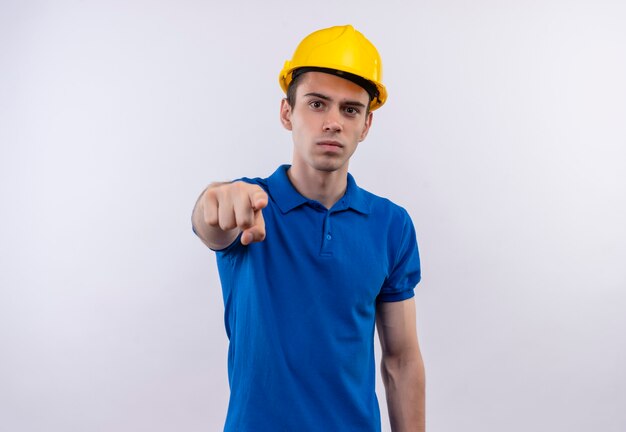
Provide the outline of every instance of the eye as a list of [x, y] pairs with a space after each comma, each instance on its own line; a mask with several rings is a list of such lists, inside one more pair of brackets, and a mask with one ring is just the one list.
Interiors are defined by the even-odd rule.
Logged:
[[314, 109], [317, 110], [321, 109], [324, 105], [323, 102], [322, 102], [318, 100], [314, 100], [314, 101], [309, 102], [309, 106]]
[[347, 115], [354, 116], [358, 115], [360, 112], [361, 111], [357, 108], [350, 106], [349, 106], [344, 109], [344, 110]]

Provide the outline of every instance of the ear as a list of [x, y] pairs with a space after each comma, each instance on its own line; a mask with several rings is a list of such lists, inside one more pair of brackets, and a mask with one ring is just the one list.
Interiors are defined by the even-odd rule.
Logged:
[[292, 109], [288, 102], [286, 98], [281, 99], [280, 112], [280, 119], [282, 124], [284, 128], [290, 131], [292, 130], [291, 115]]
[[373, 112], [369, 112], [367, 118], [366, 117], [364, 128], [359, 138], [359, 142], [362, 142], [366, 137], [368, 133], [372, 123], [373, 119]]

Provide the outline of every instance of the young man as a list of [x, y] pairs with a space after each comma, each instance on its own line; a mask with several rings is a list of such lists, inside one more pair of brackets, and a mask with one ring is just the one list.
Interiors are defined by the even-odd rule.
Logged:
[[287, 96], [280, 104], [280, 121], [293, 134], [293, 164], [279, 167], [270, 177], [211, 184], [198, 199], [192, 217], [194, 230], [207, 246], [216, 252], [225, 306], [225, 328], [230, 341], [228, 360], [231, 393], [225, 431], [380, 431], [380, 416], [375, 391], [374, 327], [376, 323], [383, 354], [382, 367], [392, 431], [424, 432], [424, 369], [417, 339], [413, 289], [420, 279], [420, 265], [414, 227], [405, 209], [359, 188], [347, 170], [350, 158], [371, 127], [373, 112], [386, 101], [386, 90], [380, 81], [381, 64], [377, 49], [351, 25], [320, 30], [304, 38], [280, 74], [280, 83]]

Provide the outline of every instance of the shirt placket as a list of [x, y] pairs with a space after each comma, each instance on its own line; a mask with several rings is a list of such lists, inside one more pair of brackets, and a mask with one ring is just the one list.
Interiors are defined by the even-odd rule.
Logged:
[[324, 218], [323, 228], [322, 235], [322, 246], [320, 255], [325, 256], [332, 256], [333, 254], [334, 244], [332, 228], [331, 222], [332, 218], [332, 211], [327, 211]]

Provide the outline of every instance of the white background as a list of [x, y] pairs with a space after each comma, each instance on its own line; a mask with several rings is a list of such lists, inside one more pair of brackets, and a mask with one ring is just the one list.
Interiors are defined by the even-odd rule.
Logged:
[[[228, 394], [223, 306], [213, 256], [191, 232], [190, 215], [195, 199], [208, 182], [243, 176], [268, 176], [278, 164], [291, 161], [291, 138], [278, 122], [278, 72], [301, 38], [319, 28], [351, 22], [377, 46], [383, 57], [389, 101], [375, 116], [373, 129], [352, 160], [351, 170], [360, 185], [407, 207], [415, 222], [422, 256], [423, 280], [417, 289], [418, 329], [428, 377], [428, 428], [430, 432], [579, 431], [623, 432], [626, 428], [626, 4], [622, 1], [327, 1], [23, 1], [1, 0], [0, 15], [0, 431], [29, 432], [219, 431], [223, 424]], [[389, 430], [381, 391], [384, 430]]]

